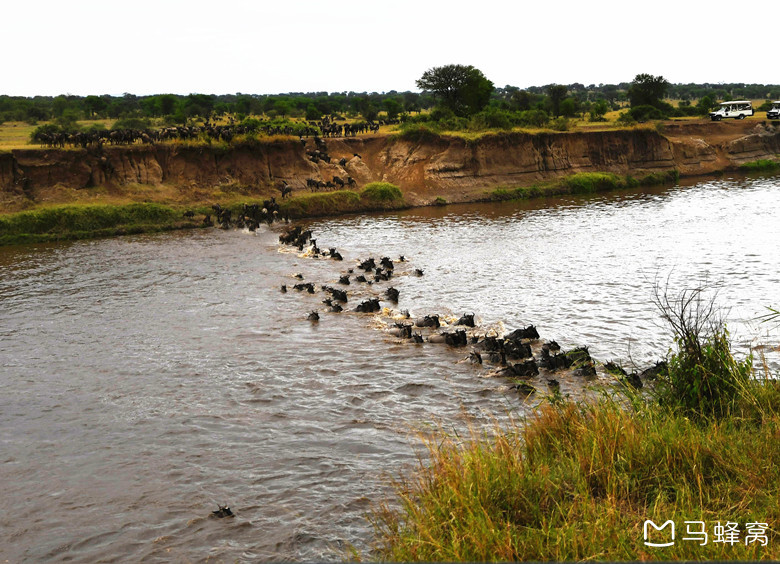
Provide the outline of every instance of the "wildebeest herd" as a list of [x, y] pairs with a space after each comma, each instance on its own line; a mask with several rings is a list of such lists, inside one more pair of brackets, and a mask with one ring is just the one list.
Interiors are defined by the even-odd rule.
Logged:
[[[399, 276], [423, 276], [422, 269], [410, 269], [404, 256], [394, 260], [384, 256], [378, 261], [372, 257], [362, 260], [339, 274], [338, 283], [342, 288], [305, 281], [302, 274], [297, 274], [292, 290], [307, 294], [323, 293], [325, 310], [312, 310], [306, 318], [313, 323], [321, 323], [323, 313], [339, 314], [349, 309], [354, 312], [377, 314], [386, 323], [388, 335], [413, 343], [443, 344], [455, 350], [471, 347], [465, 359], [484, 368], [488, 365], [491, 375], [507, 378], [513, 382], [510, 388], [516, 390], [524, 397], [537, 392], [541, 386], [546, 386], [553, 393], [560, 393], [561, 379], [576, 387], [576, 382], [598, 378], [596, 364], [585, 345], [564, 352], [555, 340], [542, 341], [536, 328], [532, 325], [501, 335], [496, 328], [479, 328], [475, 313], [466, 313], [459, 317], [430, 314], [415, 317], [406, 309], [399, 311], [393, 309], [399, 302], [400, 290], [392, 286], [384, 288], [380, 285]], [[295, 246], [305, 257], [328, 258], [342, 262], [343, 256], [335, 248], [321, 249], [311, 231], [298, 226], [291, 226], [278, 237], [281, 244]], [[638, 374], [634, 372], [629, 374], [617, 364], [610, 362], [603, 366], [605, 371], [627, 386], [642, 388], [644, 379], [653, 379], [663, 367], [661, 363]], [[346, 306], [357, 295], [361, 296], [357, 304], [350, 309]], [[289, 288], [285, 283], [280, 290], [286, 294]], [[350, 290], [356, 284], [358, 289]]]
[[43, 146], [53, 147], [78, 146], [85, 148], [95, 145], [110, 144], [110, 145], [151, 144], [177, 140], [189, 141], [201, 138], [231, 143], [238, 135], [259, 134], [268, 136], [279, 135], [298, 136], [302, 138], [313, 137], [346, 137], [366, 133], [376, 133], [385, 122], [366, 122], [338, 124], [328, 119], [293, 125], [276, 125], [269, 123], [232, 123], [221, 125], [213, 124], [207, 121], [202, 125], [172, 126], [155, 129], [150, 128], [142, 129], [124, 128], [108, 130], [89, 130], [70, 133], [39, 130], [34, 134], [33, 141]]
[[[274, 221], [282, 219], [279, 216], [280, 207], [273, 196], [272, 198], [263, 201], [262, 207], [258, 204], [243, 204], [241, 211], [233, 218], [233, 211], [228, 208], [224, 208], [219, 204], [215, 204], [211, 206], [216, 220], [216, 226], [226, 230], [234, 227], [240, 229], [246, 229], [254, 233], [261, 223], [272, 224]], [[203, 226], [208, 227], [215, 226], [214, 220], [211, 219], [211, 214], [206, 214], [203, 220]], [[186, 211], [183, 216], [191, 220], [194, 216], [194, 212], [190, 211]], [[288, 222], [288, 218], [283, 219]]]

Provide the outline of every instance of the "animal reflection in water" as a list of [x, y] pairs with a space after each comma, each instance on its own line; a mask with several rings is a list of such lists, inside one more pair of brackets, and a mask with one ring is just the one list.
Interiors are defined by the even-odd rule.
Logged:
[[[349, 292], [361, 294], [359, 304], [351, 309], [358, 313], [379, 314], [390, 336], [416, 344], [442, 344], [454, 349], [471, 348], [465, 360], [488, 371], [485, 375], [509, 379], [513, 384], [508, 388], [516, 391], [523, 397], [536, 393], [542, 386], [554, 393], [560, 393], [563, 380], [569, 388], [582, 386], [582, 382], [598, 378], [597, 365], [585, 345], [564, 352], [555, 340], [542, 341], [535, 325], [529, 325], [502, 335], [494, 328], [480, 329], [475, 312], [465, 313], [459, 317], [449, 317], [438, 314], [427, 314], [413, 319], [407, 310], [398, 312], [390, 308], [398, 304], [401, 293], [394, 285], [382, 290], [371, 288], [396, 276], [396, 263], [407, 262], [402, 255], [396, 262], [385, 256], [378, 261], [372, 257], [358, 260], [356, 266], [338, 274], [338, 283], [343, 286], [359, 285]], [[323, 252], [317, 245], [311, 231], [297, 225], [285, 230], [279, 237], [280, 243], [293, 246], [302, 251], [308, 245], [305, 257], [329, 257], [336, 260], [344, 260], [334, 247]], [[643, 379], [652, 379], [657, 371], [655, 367], [640, 373], [629, 374], [612, 362], [604, 366], [604, 371], [615, 376], [620, 381], [635, 388], [643, 387]], [[349, 300], [348, 291], [323, 284], [318, 289], [331, 295], [322, 300], [327, 313], [341, 313]], [[294, 289], [314, 294], [318, 286], [310, 282], [295, 283]], [[399, 275], [423, 276], [423, 269], [414, 268]], [[309, 321], [318, 321], [322, 318], [316, 310], [308, 314]], [[383, 308], [382, 301], [388, 302], [391, 307]], [[355, 276], [356, 270], [364, 272]], [[365, 292], [374, 293], [365, 297]]]

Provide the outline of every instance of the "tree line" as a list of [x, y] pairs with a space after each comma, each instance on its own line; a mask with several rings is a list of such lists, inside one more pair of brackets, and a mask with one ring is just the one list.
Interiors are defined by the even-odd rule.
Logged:
[[[456, 116], [470, 115], [487, 107], [516, 111], [542, 110], [554, 117], [575, 115], [621, 108], [630, 104], [630, 93], [633, 83], [586, 85], [579, 83], [564, 85], [554, 84], [523, 89], [509, 85], [497, 88], [482, 82], [483, 91], [459, 108], [460, 100], [450, 98], [454, 92], [440, 93], [437, 101], [431, 68], [423, 78], [423, 92], [358, 93], [354, 92], [329, 93], [325, 92], [293, 93], [267, 95], [245, 94], [214, 95], [210, 94], [165, 94], [142, 96], [126, 93], [122, 96], [100, 95], [79, 96], [67, 94], [51, 97], [44, 96], [26, 97], [0, 95], [0, 122], [15, 121], [34, 123], [59, 119], [64, 122], [80, 120], [134, 118], [160, 119], [168, 125], [186, 124], [187, 120], [228, 115], [239, 116], [264, 115], [271, 117], [317, 120], [326, 115], [338, 115], [374, 121], [381, 115], [390, 120], [432, 109], [438, 105], [452, 109]], [[696, 106], [695, 102], [707, 98], [712, 102], [730, 99], [780, 99], [780, 86], [756, 84], [666, 84], [664, 95], [668, 98], [681, 101], [680, 107]], [[442, 73], [462, 71], [467, 68], [460, 65], [448, 65], [440, 68]]]

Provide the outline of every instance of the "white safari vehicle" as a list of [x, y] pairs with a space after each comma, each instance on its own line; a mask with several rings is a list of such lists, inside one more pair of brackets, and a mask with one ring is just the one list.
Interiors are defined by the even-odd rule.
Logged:
[[767, 119], [780, 119], [780, 101], [772, 101], [772, 107], [767, 112]]
[[728, 101], [720, 104], [720, 107], [716, 110], [709, 113], [711, 120], [716, 121], [726, 118], [744, 119], [745, 117], [755, 115], [750, 101]]

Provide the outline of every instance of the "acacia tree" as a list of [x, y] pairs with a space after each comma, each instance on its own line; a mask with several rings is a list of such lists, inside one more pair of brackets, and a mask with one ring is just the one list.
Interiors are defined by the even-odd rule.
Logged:
[[435, 67], [428, 70], [415, 82], [418, 88], [432, 92], [440, 104], [460, 117], [466, 117], [482, 110], [488, 103], [494, 87], [493, 83], [485, 77], [481, 71], [472, 66], [456, 65], [446, 65], [441, 67]]
[[663, 76], [655, 76], [643, 73], [637, 75], [628, 90], [628, 95], [631, 107], [646, 105], [658, 107], [663, 99], [670, 84]]

